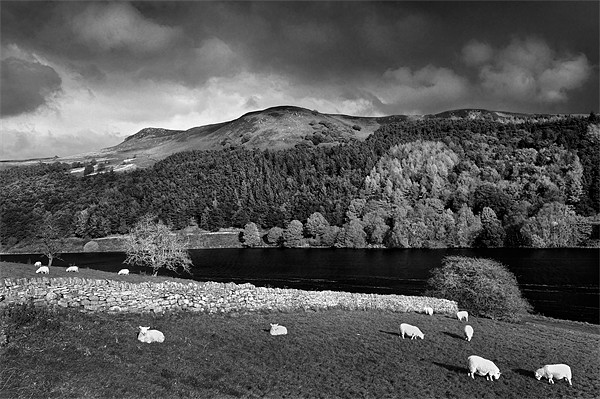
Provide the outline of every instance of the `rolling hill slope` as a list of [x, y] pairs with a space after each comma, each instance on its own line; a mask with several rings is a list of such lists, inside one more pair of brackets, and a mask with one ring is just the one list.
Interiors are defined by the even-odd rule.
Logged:
[[[0, 169], [42, 162], [89, 163], [93, 158], [105, 170], [123, 171], [148, 167], [174, 153], [191, 150], [215, 150], [238, 147], [276, 150], [289, 148], [299, 145], [310, 147], [342, 144], [357, 140], [364, 140], [383, 125], [404, 120], [431, 119], [484, 119], [502, 122], [519, 123], [528, 120], [548, 120], [562, 117], [558, 115], [534, 115], [473, 109], [462, 109], [427, 115], [395, 115], [380, 117], [359, 117], [340, 114], [325, 114], [294, 106], [279, 106], [248, 113], [235, 120], [191, 128], [187, 130], [173, 130], [151, 127], [143, 129], [127, 138], [121, 143], [115, 146], [88, 153], [70, 156], [18, 161], [0, 161]], [[83, 174], [83, 167], [72, 169], [72, 173]]]

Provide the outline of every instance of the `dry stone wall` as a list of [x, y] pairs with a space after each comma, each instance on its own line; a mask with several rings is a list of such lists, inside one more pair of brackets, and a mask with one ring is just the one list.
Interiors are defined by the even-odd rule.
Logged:
[[426, 305], [432, 307], [436, 313], [454, 313], [458, 310], [456, 302], [443, 299], [415, 296], [368, 294], [328, 291], [309, 291], [260, 287], [249, 284], [202, 282], [178, 283], [174, 282], [157, 282], [129, 283], [121, 281], [86, 279], [76, 277], [62, 278], [41, 277], [29, 279], [24, 278], [0, 280], [0, 307], [12, 304], [32, 302], [39, 306], [74, 308], [86, 312], [131, 312], [135, 313], [152, 312], [158, 313], [180, 311], [216, 313], [252, 311], [261, 311], [321, 310], [335, 308], [354, 310], [369, 310], [374, 309], [401, 312], [421, 311]]

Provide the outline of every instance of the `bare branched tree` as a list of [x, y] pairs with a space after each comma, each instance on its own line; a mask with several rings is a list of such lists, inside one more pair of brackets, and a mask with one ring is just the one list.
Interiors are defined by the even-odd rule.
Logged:
[[179, 268], [183, 269], [185, 272], [190, 273], [191, 259], [188, 253], [184, 242], [165, 225], [160, 221], [156, 221], [154, 216], [146, 215], [134, 226], [127, 238], [125, 243], [127, 256], [124, 263], [145, 267], [152, 267], [154, 277], [162, 267], [177, 272]]
[[60, 224], [60, 215], [54, 215], [50, 212], [46, 212], [43, 217], [42, 224], [40, 225], [36, 235], [42, 247], [43, 255], [48, 258], [48, 266], [52, 266], [53, 260], [56, 259], [60, 259], [61, 251], [64, 246], [62, 231], [59, 226]]

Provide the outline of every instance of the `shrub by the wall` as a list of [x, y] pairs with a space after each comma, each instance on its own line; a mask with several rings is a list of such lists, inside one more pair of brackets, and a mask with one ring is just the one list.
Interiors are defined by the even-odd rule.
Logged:
[[465, 309], [474, 315], [495, 319], [515, 322], [519, 321], [526, 314], [532, 310], [531, 305], [523, 298], [514, 275], [502, 263], [489, 259], [451, 256], [443, 259], [441, 268], [437, 268], [432, 271], [432, 277], [427, 281], [430, 289], [425, 295], [438, 297], [456, 301], [461, 309]]

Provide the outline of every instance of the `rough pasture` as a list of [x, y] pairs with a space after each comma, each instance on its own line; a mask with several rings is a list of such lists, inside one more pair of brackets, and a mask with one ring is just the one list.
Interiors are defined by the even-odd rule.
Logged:
[[[571, 329], [531, 323], [511, 324], [476, 318], [469, 319], [477, 333], [471, 342], [464, 341], [463, 324], [453, 316], [367, 311], [278, 312], [219, 315], [196, 314], [146, 315], [87, 314], [65, 310], [55, 312], [27, 309], [11, 316], [5, 313], [1, 319], [9, 334], [9, 345], [0, 348], [3, 363], [0, 369], [0, 397], [121, 397], [274, 398], [291, 397], [331, 398], [356, 397], [379, 398], [432, 397], [463, 398], [593, 398], [600, 394], [600, 336], [595, 329]], [[573, 370], [573, 387], [560, 383], [552, 385], [535, 379], [534, 372], [540, 364], [559, 363], [570, 364]], [[502, 377], [492, 383], [482, 378], [471, 379], [467, 375], [467, 356], [477, 354], [493, 361], [501, 369]], [[145, 345], [136, 340], [139, 325], [151, 325], [165, 333], [165, 343], [158, 345]], [[401, 340], [398, 327], [404, 322], [419, 326], [425, 334], [425, 340]], [[272, 337], [269, 333], [270, 323], [280, 323], [288, 328], [288, 336]]]

